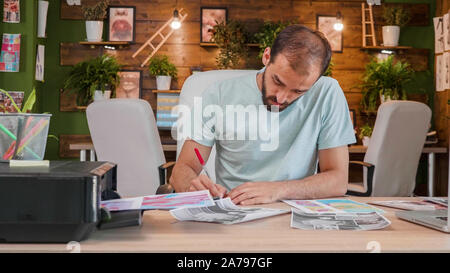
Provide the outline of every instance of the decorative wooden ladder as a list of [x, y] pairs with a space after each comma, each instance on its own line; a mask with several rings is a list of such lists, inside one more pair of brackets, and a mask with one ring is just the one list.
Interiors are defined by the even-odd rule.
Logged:
[[[162, 46], [168, 39], [172, 34], [174, 32], [174, 28], [173, 30], [170, 25], [172, 22], [174, 18], [172, 16], [165, 24], [156, 31], [156, 33], [149, 38], [132, 56], [134, 58], [146, 48], [147, 46], [151, 48], [151, 52], [141, 65], [141, 67], [145, 66], [154, 55]], [[182, 7], [179, 11], [180, 19], [179, 19], [181, 24], [184, 21], [188, 14], [186, 12], [183, 16], [182, 13], [183, 9]], [[159, 45], [154, 46], [152, 42], [158, 36], [159, 36], [163, 39], [157, 44]], [[167, 27], [171, 30], [165, 35], [162, 34], [163, 32]]]
[[[371, 37], [372, 42], [372, 46], [377, 46], [375, 29], [374, 26], [374, 22], [372, 9], [372, 5], [370, 3], [366, 9], [366, 4], [364, 1], [362, 4], [361, 2], [362, 18], [362, 43], [363, 47], [367, 47], [367, 38]], [[367, 27], [368, 23], [370, 26], [370, 34], [367, 34]], [[366, 12], [368, 12], [369, 18], [370, 19], [366, 20], [366, 16], [367, 16]]]

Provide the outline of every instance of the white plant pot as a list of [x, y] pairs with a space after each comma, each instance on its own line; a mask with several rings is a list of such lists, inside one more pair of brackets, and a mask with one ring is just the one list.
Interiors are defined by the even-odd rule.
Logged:
[[156, 76], [157, 91], [158, 90], [170, 90], [171, 82], [171, 76]]
[[386, 46], [398, 46], [399, 39], [400, 33], [400, 27], [398, 26], [383, 26], [382, 29], [383, 45]]
[[383, 103], [393, 100], [392, 99], [390, 96], [380, 95], [380, 102]]
[[370, 138], [371, 137], [364, 136], [362, 140], [363, 146], [367, 147], [369, 146]]
[[104, 92], [101, 90], [95, 90], [94, 95], [94, 101], [100, 101], [108, 99], [110, 99], [111, 95], [112, 92], [109, 90], [105, 90]]
[[103, 21], [86, 21], [86, 27], [87, 41], [92, 42], [100, 42], [102, 41], [103, 27]]

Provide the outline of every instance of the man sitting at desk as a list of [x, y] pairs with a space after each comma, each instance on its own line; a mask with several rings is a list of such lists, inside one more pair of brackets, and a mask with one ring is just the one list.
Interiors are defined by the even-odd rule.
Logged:
[[[284, 199], [313, 199], [344, 195], [347, 191], [348, 175], [348, 144], [356, 143], [346, 99], [337, 81], [329, 77], [321, 76], [327, 70], [331, 56], [331, 49], [325, 37], [320, 33], [301, 25], [292, 25], [287, 27], [278, 35], [271, 48], [266, 48], [262, 58], [265, 68], [258, 72], [222, 81], [209, 86], [202, 94], [202, 117], [201, 124], [185, 142], [173, 171], [170, 182], [177, 192], [201, 190], [208, 189], [213, 196], [230, 197], [235, 204], [247, 205], [273, 202]], [[233, 112], [227, 112], [226, 107], [238, 105], [248, 110], [260, 108], [257, 117], [268, 117], [269, 120], [261, 118], [256, 121], [250, 118], [251, 114], [245, 117], [245, 127], [239, 124], [230, 126], [227, 122]], [[194, 152], [194, 148], [198, 149], [206, 161], [215, 142], [217, 151], [215, 168], [217, 184], [210, 180], [208, 176], [200, 174], [202, 167]], [[256, 125], [261, 133], [257, 139], [246, 130]], [[269, 142], [260, 136], [271, 130], [270, 137], [276, 137]], [[240, 134], [245, 135], [244, 139], [235, 138]], [[320, 173], [316, 172], [318, 162], [320, 166]], [[224, 111], [214, 111], [218, 107]], [[271, 147], [270, 143], [275, 143], [276, 147]]]

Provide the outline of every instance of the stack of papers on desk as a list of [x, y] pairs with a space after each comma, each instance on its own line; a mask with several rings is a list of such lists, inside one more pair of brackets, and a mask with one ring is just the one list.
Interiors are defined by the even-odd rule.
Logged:
[[104, 201], [101, 202], [101, 206], [108, 209], [110, 211], [137, 210], [143, 210], [160, 209], [165, 210], [183, 207], [210, 206], [215, 204], [208, 190], [200, 191], [188, 192], [145, 196], [141, 197], [117, 199]]
[[319, 200], [282, 200], [286, 203], [305, 213], [369, 213], [374, 212], [381, 213], [385, 213], [385, 211], [369, 205], [361, 203], [346, 199], [323, 199]]
[[384, 211], [369, 205], [346, 199], [323, 199], [321, 200], [282, 200], [286, 203], [293, 206], [291, 220], [291, 227], [307, 230], [372, 230], [385, 228], [392, 223], [382, 215]]
[[288, 213], [289, 213], [289, 210], [262, 208], [246, 208], [235, 206], [229, 197], [224, 199], [216, 200], [215, 205], [192, 208], [182, 208], [171, 210], [170, 212], [177, 220], [184, 221], [191, 221], [212, 222], [226, 224], [231, 224], [240, 223], [262, 218]]
[[291, 227], [307, 230], [371, 230], [382, 229], [390, 225], [392, 223], [382, 215], [376, 212], [366, 213], [308, 213], [292, 208]]

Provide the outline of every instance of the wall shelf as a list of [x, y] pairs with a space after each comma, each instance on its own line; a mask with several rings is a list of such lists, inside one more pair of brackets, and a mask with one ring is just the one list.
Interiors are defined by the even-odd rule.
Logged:
[[121, 49], [130, 45], [131, 43], [131, 42], [113, 41], [94, 42], [83, 41], [78, 43], [81, 45], [87, 45], [91, 47], [92, 48], [94, 48], [98, 46], [108, 46], [116, 48], [117, 46], [120, 50]]
[[367, 47], [362, 47], [361, 50], [366, 51], [378, 51], [380, 52], [384, 50], [393, 51], [399, 51], [410, 50], [414, 48], [410, 46], [365, 46]]
[[153, 93], [179, 93], [182, 91], [180, 90], [152, 90]]
[[[218, 47], [217, 44], [213, 43], [200, 43], [200, 46], [205, 47]], [[245, 44], [249, 47], [259, 47], [260, 45], [256, 43], [247, 43], [249, 44]]]

